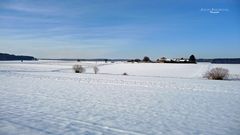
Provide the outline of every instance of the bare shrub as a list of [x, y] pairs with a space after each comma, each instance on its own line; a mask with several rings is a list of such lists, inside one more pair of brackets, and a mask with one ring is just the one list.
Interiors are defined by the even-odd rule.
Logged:
[[123, 74], [124, 75], [128, 75], [125, 71]]
[[85, 72], [85, 68], [80, 65], [74, 65], [73, 68], [74, 72], [77, 73], [84, 73]]
[[94, 66], [93, 69], [95, 74], [97, 74], [99, 72], [99, 68], [96, 66]]
[[229, 76], [229, 70], [227, 69], [222, 68], [218, 67], [216, 68], [214, 68], [209, 71], [205, 73], [204, 77], [209, 79], [216, 80], [220, 80], [227, 79]]

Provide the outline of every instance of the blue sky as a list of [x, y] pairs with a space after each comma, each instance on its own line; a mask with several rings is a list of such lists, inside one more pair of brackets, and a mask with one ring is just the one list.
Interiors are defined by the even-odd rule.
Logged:
[[[192, 54], [199, 58], [234, 57], [240, 57], [240, 2], [237, 0], [202, 0], [200, 1], [188, 0], [94, 0], [0, 0], [0, 52], [11, 53], [25, 55], [32, 55], [39, 58], [141, 58], [146, 55], [154, 59], [164, 56], [171, 58], [180, 57], [187, 57]], [[210, 13], [210, 10], [215, 11], [220, 13]]]

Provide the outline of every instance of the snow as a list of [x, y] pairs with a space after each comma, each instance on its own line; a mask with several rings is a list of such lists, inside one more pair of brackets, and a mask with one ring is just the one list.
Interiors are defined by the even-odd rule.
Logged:
[[[173, 135], [178, 134], [201, 134], [236, 135], [240, 133], [240, 80], [227, 80], [221, 81], [207, 80], [201, 77], [206, 71], [214, 67], [221, 67], [228, 68], [231, 74], [240, 75], [240, 65], [216, 65], [208, 63], [192, 64], [175, 64], [133, 63], [115, 62], [117, 63], [89, 62], [53, 61], [20, 62], [14, 61], [12, 62], [0, 62], [0, 135], [44, 135], [48, 134], [59, 135], [85, 134], [90, 135], [106, 134], [115, 135], [124, 134], [128, 135], [157, 134], [168, 134]], [[71, 69], [73, 65], [78, 63], [87, 68], [87, 72], [83, 74], [75, 74]], [[100, 68], [99, 74], [93, 74], [92, 67], [96, 65]], [[129, 73], [129, 76], [122, 76], [123, 72]]]

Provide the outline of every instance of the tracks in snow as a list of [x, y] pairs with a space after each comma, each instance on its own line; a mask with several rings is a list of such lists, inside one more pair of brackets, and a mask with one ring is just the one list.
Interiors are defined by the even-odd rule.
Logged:
[[[27, 112], [29, 116], [24, 116], [18, 114], [24, 114], [24, 112], [19, 112], [23, 110], [18, 110], [14, 113], [10, 111], [4, 111], [0, 112], [1, 116], [0, 117], [0, 124], [4, 122], [6, 122], [19, 127], [22, 128], [28, 128], [35, 131], [44, 133], [45, 134], [68, 134], [72, 132], [76, 132], [76, 131], [81, 134], [87, 134], [85, 133], [92, 134], [105, 134], [120, 135], [118, 134], [127, 135], [144, 135], [144, 133], [133, 131], [120, 129], [115, 127], [111, 127], [107, 126], [80, 120], [78, 119], [67, 118], [65, 117], [38, 112]], [[24, 118], [25, 121], [20, 121]], [[21, 119], [17, 119], [20, 117]]]
[[[5, 75], [20, 78], [27, 78], [42, 79], [60, 81], [72, 81], [78, 83], [97, 85], [109, 85], [123, 87], [142, 87], [147, 88], [175, 90], [176, 89], [186, 91], [200, 91], [204, 90], [204, 92], [219, 92], [223, 93], [240, 94], [239, 92], [238, 92], [233, 88], [228, 88], [227, 91], [219, 90], [217, 89], [217, 85], [221, 85], [222, 84], [209, 83], [209, 80], [201, 80], [197, 79], [191, 83], [187, 82], [191, 79], [175, 78], [160, 78], [160, 77], [156, 80], [143, 81], [135, 78], [135, 76], [128, 76], [131, 77], [125, 76], [116, 76], [116, 74], [114, 78], [109, 78], [105, 75], [106, 76], [98, 75], [96, 78], [95, 75], [87, 74], [83, 74], [79, 77], [73, 76], [72, 77], [66, 76], [53, 76], [42, 73], [43, 74], [34, 74], [23, 72], [5, 72]], [[223, 82], [223, 87], [225, 87], [224, 82], [225, 81], [221, 81]], [[207, 83], [207, 85], [203, 85], [203, 83]], [[204, 81], [200, 84], [199, 81]]]

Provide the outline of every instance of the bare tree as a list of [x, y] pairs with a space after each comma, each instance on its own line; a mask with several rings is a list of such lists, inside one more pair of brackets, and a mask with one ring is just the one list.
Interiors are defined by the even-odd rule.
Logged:
[[95, 74], [97, 74], [99, 72], [99, 68], [96, 66], [94, 66], [93, 69]]

